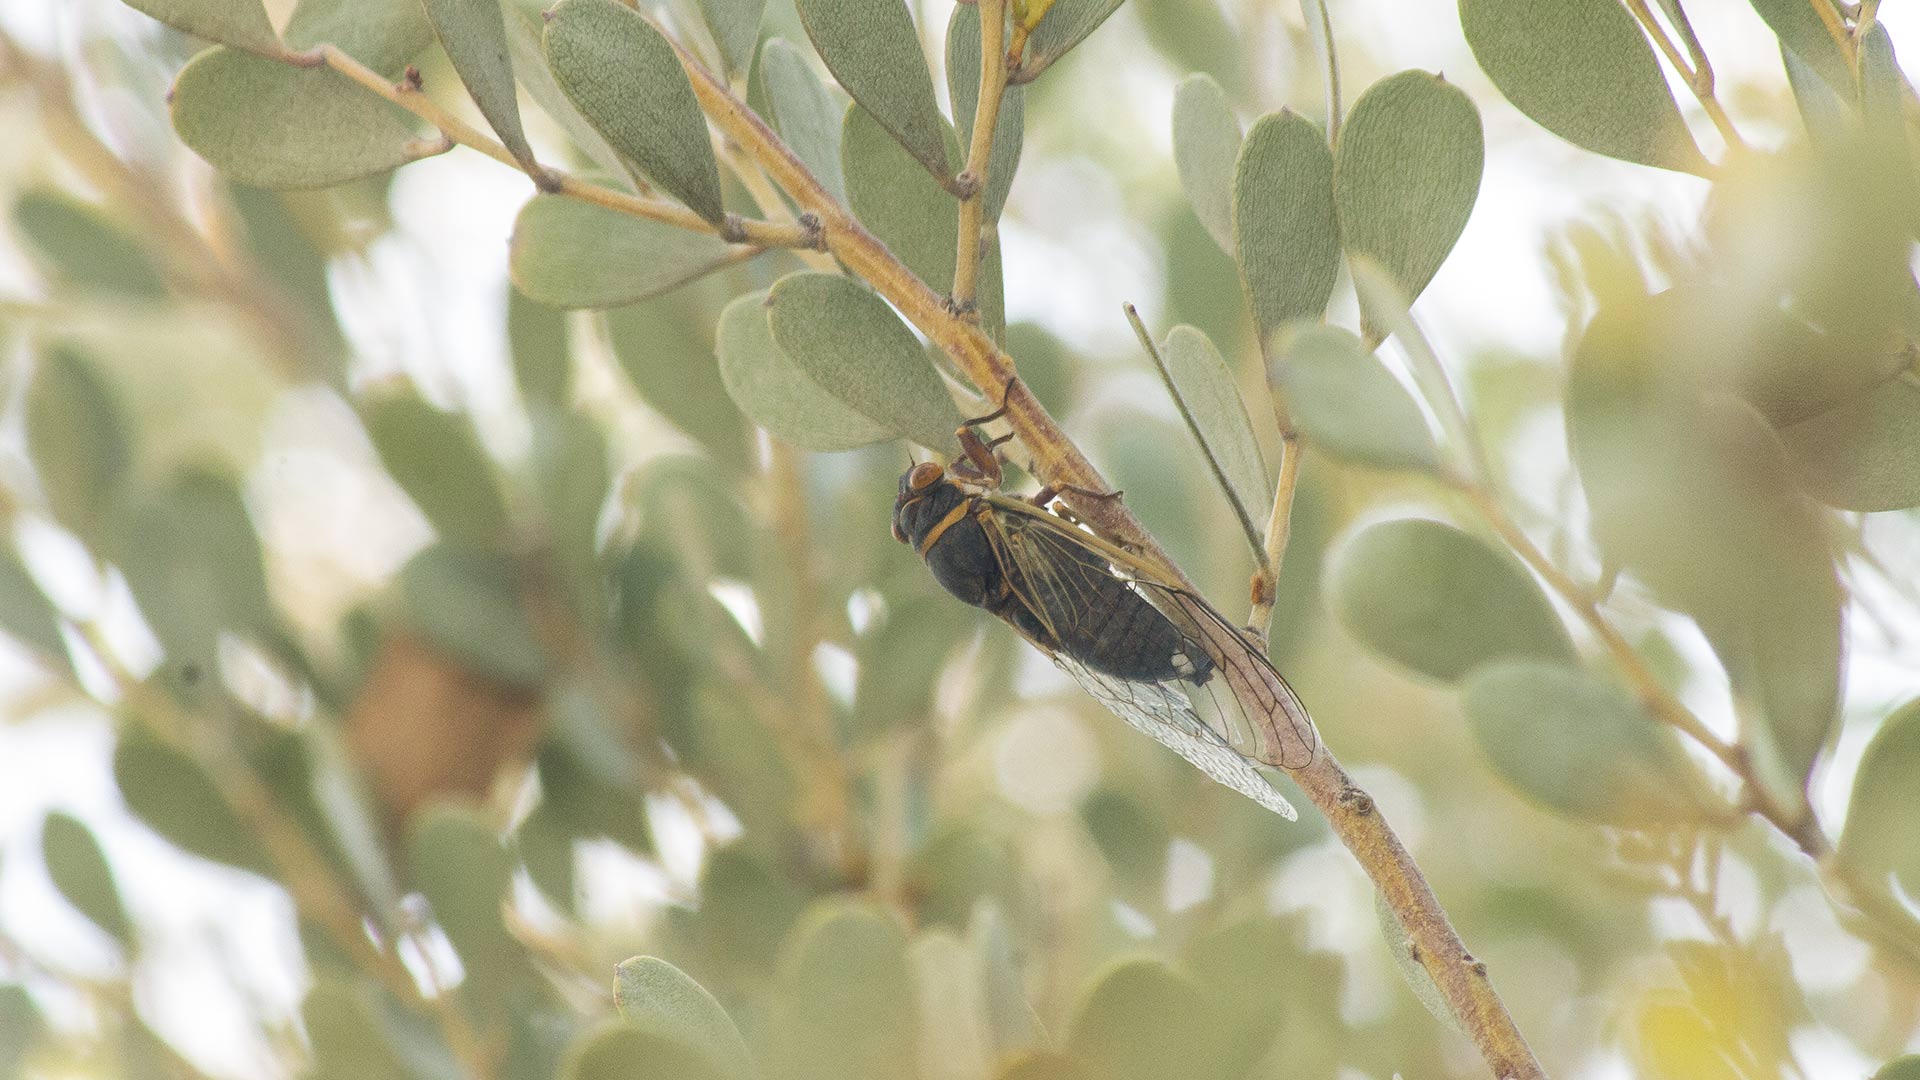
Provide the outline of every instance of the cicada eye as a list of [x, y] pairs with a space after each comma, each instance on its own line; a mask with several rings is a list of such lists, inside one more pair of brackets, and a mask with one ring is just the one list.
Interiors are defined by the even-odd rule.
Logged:
[[925, 491], [941, 480], [944, 474], [943, 468], [936, 463], [928, 462], [915, 466], [909, 475], [909, 489], [915, 492]]

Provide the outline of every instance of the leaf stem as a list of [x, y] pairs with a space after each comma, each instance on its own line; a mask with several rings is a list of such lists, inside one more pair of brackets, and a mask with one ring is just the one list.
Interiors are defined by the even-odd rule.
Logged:
[[1679, 48], [1655, 17], [1645, 0], [1622, 0], [1626, 7], [1636, 18], [1674, 69], [1683, 75], [1697, 100], [1726, 143], [1730, 151], [1746, 151], [1747, 145], [1716, 98], [1714, 73], [1690, 26], [1686, 24], [1684, 12], [1677, 0], [1671, 8], [1687, 42], [1692, 62], [1682, 56]]
[[1808, 2], [1833, 39], [1850, 62], [1854, 61], [1857, 52], [1853, 39], [1846, 26], [1840, 13], [1829, 0], [1808, 0]]
[[962, 173], [956, 179], [964, 194], [960, 202], [956, 259], [951, 297], [954, 308], [976, 320], [975, 297], [983, 244], [982, 231], [992, 147], [1007, 81], [1004, 42], [1006, 0], [976, 0], [980, 32], [980, 79], [968, 153]]
[[1256, 569], [1252, 584], [1252, 605], [1248, 618], [1248, 627], [1264, 641], [1269, 637], [1274, 608], [1277, 598], [1277, 581], [1290, 540], [1291, 516], [1300, 470], [1301, 445], [1298, 434], [1289, 427], [1282, 427], [1280, 441], [1280, 468], [1270, 517], [1264, 536], [1264, 555]]
[[[1013, 362], [977, 324], [961, 318], [840, 205], [763, 121], [677, 42], [673, 43], [703, 110], [799, 204], [819, 217], [828, 249], [949, 355], [975, 385], [1004, 404], [1009, 425], [1032, 453], [1037, 476], [1063, 491], [1072, 508], [1099, 532], [1127, 546], [1173, 583], [1191, 588], [1191, 583], [1120, 499], [1084, 497], [1075, 491], [1110, 491], [1103, 477], [1016, 376]], [[1400, 918], [1451, 1009], [1480, 1050], [1494, 1076], [1506, 1080], [1541, 1080], [1545, 1075], [1491, 983], [1486, 965], [1474, 959], [1459, 939], [1419, 868], [1370, 798], [1354, 784], [1324, 744], [1309, 765], [1289, 774], [1320, 810]]]

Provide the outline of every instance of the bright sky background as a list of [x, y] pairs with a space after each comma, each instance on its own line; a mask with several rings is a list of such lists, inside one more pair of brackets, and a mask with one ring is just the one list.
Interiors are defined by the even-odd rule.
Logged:
[[[293, 1017], [304, 989], [288, 909], [275, 891], [244, 875], [184, 859], [125, 816], [105, 765], [112, 747], [107, 724], [48, 714], [0, 725], [0, 918], [61, 965], [108, 973], [113, 955], [98, 933], [56, 897], [38, 864], [38, 824], [48, 807], [66, 807], [95, 827], [121, 876], [143, 879], [128, 897], [155, 946], [140, 980], [140, 999], [157, 1027], [177, 1037], [209, 1071], [235, 1077], [262, 1074], [272, 1060], [243, 1017], [249, 1009]], [[1337, 41], [1367, 40], [1382, 71], [1346, 70], [1349, 105], [1370, 76], [1407, 66], [1440, 71], [1469, 91], [1487, 123], [1489, 156], [1477, 208], [1457, 248], [1414, 309], [1449, 363], [1494, 345], [1541, 358], [1557, 358], [1566, 329], [1548, 282], [1543, 243], [1560, 227], [1605, 209], [1631, 216], [1645, 209], [1683, 229], [1694, 220], [1708, 187], [1699, 179], [1601, 159], [1555, 139], [1507, 106], [1479, 73], [1447, 0], [1346, 0], [1333, 6]], [[525, 435], [516, 429], [497, 330], [510, 221], [530, 191], [525, 179], [463, 150], [404, 169], [393, 192], [400, 235], [379, 245], [365, 266], [341, 267], [334, 280], [365, 374], [406, 368], [431, 392], [475, 405], [503, 450]], [[1130, 220], [1118, 186], [1086, 160], [1047, 159], [1028, 152], [1003, 227], [1010, 319], [1038, 320], [1091, 353], [1130, 356], [1135, 344], [1117, 309], [1122, 297], [1159, 311], [1164, 267], [1154, 240]], [[269, 542], [283, 556], [323, 550], [352, 577], [372, 584], [392, 570], [427, 534], [390, 490], [370, 489], [316, 462], [353, 421], [303, 408], [281, 411], [267, 440], [280, 451], [272, 483], [256, 483]], [[1850, 722], [1819, 790], [1823, 819], [1836, 824], [1872, 718], [1920, 691], [1920, 632], [1912, 607], [1870, 583], [1864, 601], [1897, 620], [1884, 630], [1869, 619], [1854, 619], [1847, 703]], [[1117, 74], [1094, 89], [1101, 122], [1136, 141], [1145, 167], [1172, 183], [1168, 122], [1177, 73], [1154, 57], [1127, 7], [1082, 47]], [[1742, 114], [1739, 85], [1783, 80], [1772, 36], [1743, 0], [1696, 0], [1688, 5], [1736, 122], [1757, 146], [1777, 145], [1794, 134]], [[1377, 932], [1363, 879], [1338, 847], [1294, 859], [1276, 888], [1282, 906], [1312, 908], [1327, 945], [1352, 946]], [[151, 32], [150, 22], [111, 0], [7, 0], [0, 23], [26, 43], [70, 57], [77, 27], [106, 25], [132, 42]], [[1795, 972], [1808, 984], [1838, 981], [1865, 960], [1859, 947], [1839, 933], [1822, 898], [1795, 898]], [[1873, 535], [1892, 566], [1920, 566], [1920, 527], [1912, 516], [1892, 515]], [[1872, 1069], [1840, 1041], [1814, 1041], [1799, 1050], [1817, 1076], [1864, 1075]], [[1417, 833], [1417, 793], [1392, 773], [1373, 767], [1361, 777]], [[1890, 2], [1881, 13], [1901, 54], [1920, 59], [1920, 10]], [[0, 643], [0, 696], [14, 697], [36, 677], [15, 651]], [[93, 590], [77, 571], [72, 582], [50, 582], [77, 605], [126, 602]], [[1627, 1077], [1623, 1062], [1599, 1060], [1568, 1076], [1591, 1080]], [[57, 536], [36, 535], [34, 549], [59, 578], [63, 552]], [[1537, 432], [1543, 459], [1565, 460], [1558, 421]], [[0, 296], [21, 287], [16, 256], [0, 250]], [[1727, 710], [1707, 687], [1689, 701], [1726, 726]], [[923, 25], [944, 26], [948, 0], [922, 0]], [[597, 873], [616, 891], [639, 880], [611, 862]], [[1348, 1006], [1363, 1012], [1383, 984], [1360, 981]], [[77, 1002], [47, 1001], [62, 1023], [85, 1023]], [[1020, 737], [1073, 737], [1043, 721]], [[1718, 149], [1709, 125], [1693, 123], [1711, 157]], [[1295, 4], [1282, 0], [1270, 9], [1297, 23]], [[690, 875], [695, 853], [668, 861]]]

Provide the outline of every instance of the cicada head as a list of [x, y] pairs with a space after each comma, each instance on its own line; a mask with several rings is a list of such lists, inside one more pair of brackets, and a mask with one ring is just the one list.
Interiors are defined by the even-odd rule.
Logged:
[[925, 462], [913, 466], [901, 476], [892, 519], [892, 531], [895, 539], [918, 548], [927, 535], [965, 496], [942, 466], [934, 462]]

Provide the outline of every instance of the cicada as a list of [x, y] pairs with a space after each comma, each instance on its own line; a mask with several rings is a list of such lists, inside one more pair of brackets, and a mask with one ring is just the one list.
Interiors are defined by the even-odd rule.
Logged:
[[965, 458], [950, 469], [933, 462], [915, 464], [901, 476], [893, 516], [893, 535], [914, 547], [942, 586], [960, 600], [999, 616], [1118, 717], [1178, 753], [1216, 780], [1292, 820], [1296, 812], [1259, 772], [1256, 763], [1298, 770], [1312, 762], [1318, 742], [1306, 708], [1251, 634], [1233, 625], [1202, 597], [1164, 578], [1136, 556], [1069, 519], [1054, 503], [1052, 488], [1021, 499], [1000, 492], [1002, 471], [992, 448], [974, 429], [989, 416], [959, 429]]

